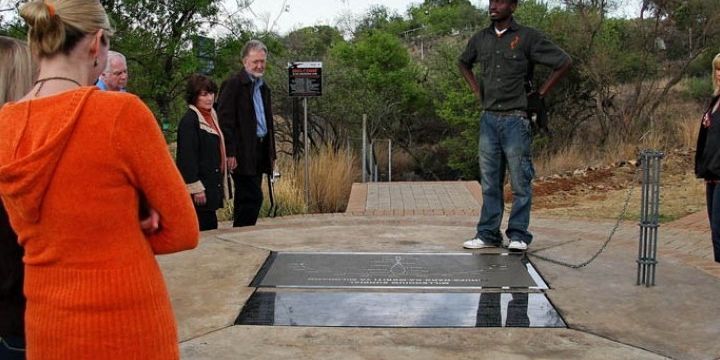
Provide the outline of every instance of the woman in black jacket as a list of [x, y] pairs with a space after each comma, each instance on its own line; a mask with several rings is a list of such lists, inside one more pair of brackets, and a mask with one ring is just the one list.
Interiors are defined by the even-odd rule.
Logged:
[[[18, 243], [17, 237], [10, 225], [8, 217], [2, 202], [0, 200], [0, 359], [25, 359], [25, 347], [24, 316], [26, 303], [23, 292], [24, 265], [22, 260], [23, 254], [23, 249]], [[23, 97], [33, 86], [32, 82], [34, 75], [31, 54], [28, 45], [17, 39], [0, 36], [0, 107], [7, 102], [16, 101]]]
[[202, 75], [192, 75], [188, 81], [186, 92], [186, 101], [189, 108], [178, 125], [177, 142], [177, 165], [183, 177], [194, 204], [200, 225], [200, 231], [218, 228], [216, 210], [222, 207], [228, 188], [226, 181], [226, 166], [224, 140], [213, 105], [217, 91], [217, 85], [207, 77]]
[[714, 260], [720, 263], [720, 53], [712, 61], [712, 77], [714, 88], [714, 94], [703, 115], [698, 138], [695, 165], [695, 170], [697, 177], [705, 179], [706, 185], [706, 192], [707, 210], [710, 223], [712, 240], [714, 252]]

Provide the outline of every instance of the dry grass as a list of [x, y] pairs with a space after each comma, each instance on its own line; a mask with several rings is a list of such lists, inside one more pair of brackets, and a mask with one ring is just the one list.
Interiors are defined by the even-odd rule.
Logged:
[[604, 166], [615, 162], [636, 159], [641, 149], [653, 149], [665, 151], [670, 151], [676, 149], [694, 149], [700, 124], [699, 120], [702, 109], [698, 104], [683, 100], [679, 94], [674, 93], [658, 110], [650, 129], [635, 139], [626, 140], [617, 128], [603, 147], [599, 147], [586, 140], [593, 138], [593, 134], [587, 134], [585, 139], [580, 139], [574, 144], [562, 151], [554, 154], [538, 156], [535, 160], [535, 165], [538, 176], [545, 176], [585, 168], [589, 166]]
[[[298, 178], [293, 175], [297, 173], [297, 164], [293, 162], [291, 157], [280, 157], [277, 162], [277, 167], [282, 176], [273, 184], [273, 193], [278, 216], [301, 214], [306, 212], [306, 205], [302, 186], [299, 182]], [[267, 181], [265, 179], [263, 187], [264, 199], [261, 211], [261, 217], [269, 216], [270, 199], [268, 194]]]
[[[353, 181], [357, 178], [359, 171], [354, 165], [356, 157], [350, 151], [343, 149], [336, 151], [330, 148], [324, 147], [312, 153], [309, 160], [310, 192], [310, 212], [325, 213], [342, 212], [346, 207]], [[295, 166], [295, 170], [293, 174], [300, 189], [304, 189], [304, 160], [301, 159]]]
[[637, 158], [637, 145], [621, 143], [617, 143], [606, 147], [613, 150], [589, 149], [587, 145], [581, 144], [577, 144], [559, 152], [551, 155], [541, 156], [534, 160], [535, 169], [538, 176], [545, 176], [585, 168], [591, 166], [600, 166], [612, 163], [621, 160], [627, 160]]
[[694, 149], [696, 146], [697, 138], [700, 128], [700, 123], [699, 116], [693, 116], [685, 115], [678, 121], [677, 128], [677, 136], [682, 147], [686, 149]]
[[[699, 119], [701, 111], [699, 104], [683, 101], [677, 97], [670, 97], [668, 102], [659, 111], [652, 129], [633, 141], [624, 142], [612, 141], [602, 149], [590, 147], [586, 144], [577, 144], [562, 152], [548, 157], [535, 159], [538, 176], [546, 176], [585, 168], [589, 166], [604, 167], [619, 161], [637, 159], [640, 149], [654, 149], [664, 151], [666, 155], [662, 162], [661, 195], [660, 213], [662, 222], [671, 221], [704, 209], [705, 205], [704, 183], [693, 175], [693, 159], [700, 123]], [[573, 191], [559, 191], [537, 199], [538, 207], [533, 210], [539, 213], [567, 218], [601, 218], [610, 219], [618, 217], [623, 207], [629, 188], [634, 188], [625, 219], [639, 219], [640, 183], [636, 180], [628, 181], [627, 176], [609, 167], [607, 178], [600, 180], [607, 190], [598, 190], [596, 184], [579, 184]], [[585, 178], [575, 180], [583, 183]]]
[[[640, 207], [641, 183], [634, 182], [629, 188], [621, 190], [614, 190], [603, 192], [593, 191], [573, 196], [557, 195], [552, 201], [558, 204], [562, 203], [561, 207], [545, 209], [534, 209], [534, 213], [567, 218], [594, 219], [615, 219], [620, 215], [629, 191], [633, 191], [624, 220], [637, 220], [640, 216]], [[663, 174], [660, 192], [660, 221], [665, 223], [705, 209], [705, 197], [704, 183], [694, 177], [691, 173], [675, 174]]]
[[[310, 186], [310, 205], [305, 203], [304, 172], [305, 166], [302, 158], [297, 161], [288, 156], [281, 156], [276, 163], [281, 176], [273, 185], [275, 203], [277, 207], [277, 216], [283, 216], [307, 213], [321, 213], [342, 212], [346, 208], [353, 182], [356, 178], [359, 171], [353, 154], [346, 150], [335, 151], [330, 148], [322, 148], [311, 155], [309, 160]], [[260, 217], [268, 217], [270, 205], [266, 178], [263, 183], [264, 201], [260, 213]], [[218, 210], [218, 217], [220, 221], [232, 220], [233, 208], [232, 204], [227, 204], [225, 208]]]

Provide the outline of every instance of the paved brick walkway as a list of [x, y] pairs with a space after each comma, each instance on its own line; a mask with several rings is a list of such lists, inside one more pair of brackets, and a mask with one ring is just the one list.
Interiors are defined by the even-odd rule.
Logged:
[[475, 181], [456, 181], [452, 182], [403, 182], [381, 183], [357, 183], [353, 185], [346, 213], [354, 215], [401, 216], [428, 215], [478, 215], [482, 202], [482, 195], [479, 183]]
[[710, 228], [706, 211], [700, 211], [660, 227], [660, 243], [659, 248], [661, 256], [667, 257], [693, 266], [705, 272], [720, 278], [720, 263], [715, 262], [713, 258], [713, 252], [710, 235]]
[[[475, 181], [455, 181], [453, 182], [403, 182], [381, 183], [357, 183], [353, 185], [346, 213], [348, 215], [381, 216], [412, 216], [423, 215], [456, 216], [460, 215], [479, 216], [482, 200], [482, 192], [479, 183]], [[714, 261], [708, 220], [705, 212], [701, 211], [670, 223], [661, 225], [659, 235], [659, 261], [665, 259], [693, 266], [713, 276], [720, 277], [720, 264]]]

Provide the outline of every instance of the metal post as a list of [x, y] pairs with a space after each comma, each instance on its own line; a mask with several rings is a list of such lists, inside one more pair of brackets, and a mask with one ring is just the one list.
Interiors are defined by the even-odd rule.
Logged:
[[362, 181], [363, 183], [367, 182], [366, 176], [367, 172], [367, 114], [363, 114], [362, 123], [362, 163], [361, 167], [362, 171]]
[[305, 173], [305, 177], [304, 181], [305, 185], [305, 211], [307, 212], [309, 208], [310, 200], [310, 195], [309, 184], [310, 180], [309, 173], [309, 164], [308, 127], [308, 114], [307, 97], [303, 97], [304, 113], [304, 151]]
[[375, 164], [374, 147], [374, 140], [371, 140], [369, 144], [370, 145], [369, 150], [369, 172], [370, 182], [374, 182], [376, 181], [375, 174], [376, 168]]
[[650, 150], [644, 150], [641, 154], [641, 160], [643, 175], [641, 202], [640, 234], [638, 260], [637, 285], [654, 286], [655, 282], [657, 259], [659, 216], [660, 188], [661, 160], [665, 155], [661, 152]]
[[388, 139], [388, 182], [391, 182], [392, 176], [392, 140], [390, 139]]
[[[663, 154], [654, 158], [654, 183], [653, 181], [654, 189], [654, 223], [659, 224], [660, 185], [661, 165], [661, 161]], [[658, 239], [659, 225], [652, 228], [653, 232], [651, 240], [651, 249], [650, 253], [653, 260], [657, 259]], [[650, 275], [651, 285], [655, 284], [656, 267], [657, 261], [655, 261], [651, 267], [651, 274]]]

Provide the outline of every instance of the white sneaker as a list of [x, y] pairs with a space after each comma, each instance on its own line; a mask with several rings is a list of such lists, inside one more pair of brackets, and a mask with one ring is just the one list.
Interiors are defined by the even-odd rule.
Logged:
[[511, 240], [508, 245], [508, 249], [512, 251], [523, 251], [527, 250], [528, 247], [526, 243], [522, 241], [516, 240]]
[[498, 245], [486, 242], [481, 239], [476, 237], [472, 239], [468, 240], [463, 243], [463, 247], [467, 249], [478, 249], [494, 247], [498, 247]]

